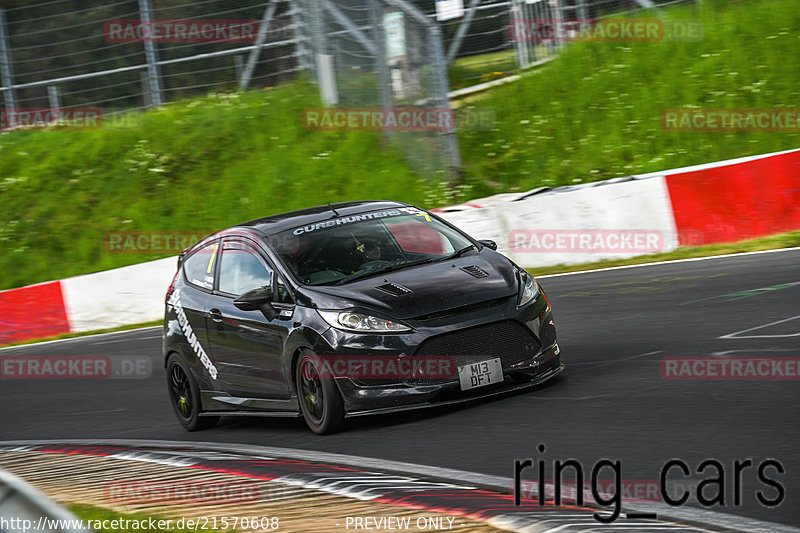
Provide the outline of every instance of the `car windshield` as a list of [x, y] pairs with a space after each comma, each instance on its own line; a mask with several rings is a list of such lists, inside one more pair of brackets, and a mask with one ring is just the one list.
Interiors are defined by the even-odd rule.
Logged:
[[363, 213], [358, 215], [333, 217], [328, 220], [284, 231], [269, 238], [270, 244], [301, 283], [308, 285], [326, 285], [343, 284], [376, 274], [441, 260], [468, 252], [474, 244], [466, 237], [420, 209], [408, 207]]

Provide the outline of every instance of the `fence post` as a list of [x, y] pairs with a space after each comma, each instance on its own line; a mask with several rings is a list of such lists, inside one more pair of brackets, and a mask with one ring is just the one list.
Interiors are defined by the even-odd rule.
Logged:
[[[423, 27], [427, 30], [429, 40], [433, 53], [433, 63], [435, 67], [438, 83], [440, 105], [450, 108], [449, 91], [449, 82], [446, 59], [443, 46], [441, 30], [438, 24], [429, 20], [420, 10], [406, 0], [383, 0], [392, 5], [396, 6], [412, 17]], [[445, 132], [447, 142], [452, 174], [454, 178], [453, 182], [459, 182], [461, 178], [461, 161], [457, 136], [457, 129], [454, 122], [453, 127]]]
[[583, 21], [585, 21], [589, 19], [588, 11], [587, 6], [585, 0], [578, 0], [578, 18]]
[[48, 94], [49, 106], [51, 110], [57, 110], [61, 109], [61, 101], [59, 92], [58, 87], [53, 85], [47, 87]]
[[310, 24], [312, 33], [312, 47], [315, 54], [327, 54], [327, 47], [322, 8], [320, 0], [309, 0], [309, 15], [311, 20]]
[[[430, 38], [432, 42], [435, 63], [439, 81], [441, 105], [449, 107], [449, 81], [446, 60], [443, 47], [441, 31], [438, 24], [432, 24], [430, 28]], [[449, 153], [452, 173], [455, 182], [459, 182], [461, 178], [461, 161], [457, 135], [457, 130], [455, 126], [455, 117], [453, 113], [454, 118], [453, 127], [446, 132]]]
[[[392, 96], [389, 89], [390, 79], [386, 58], [386, 45], [382, 22], [382, 16], [378, 0], [369, 0], [370, 16], [370, 21], [373, 28], [373, 39], [375, 43], [379, 91], [382, 108], [387, 109], [392, 107]], [[388, 137], [388, 131], [386, 136]]]
[[447, 58], [447, 63], [448, 65], [452, 64], [459, 50], [465, 36], [471, 25], [473, 19], [476, 14], [481, 1], [482, 0], [471, 0], [469, 10], [460, 25], [448, 51]]
[[245, 64], [244, 60], [241, 55], [233, 55], [234, 62], [234, 66], [236, 77], [237, 79], [241, 80], [245, 69]]
[[255, 48], [252, 49], [249, 55], [246, 66], [240, 80], [239, 90], [243, 91], [247, 89], [250, 83], [257, 62], [261, 52], [261, 48], [267, 37], [269, 25], [277, 7], [276, 3], [273, 1], [269, 3], [264, 12], [255, 43]]
[[525, 69], [529, 66], [527, 50], [525, 39], [526, 38], [520, 39], [516, 32], [518, 32], [520, 27], [524, 27], [525, 23], [522, 7], [519, 0], [511, 0], [509, 8], [515, 36], [515, 43], [514, 41], [518, 65], [521, 70]]
[[[143, 92], [144, 107], [149, 108], [153, 106], [153, 103], [151, 99], [151, 93], [148, 89]], [[140, 72], [140, 77], [143, 88], [148, 88], [150, 83], [148, 73], [146, 70]]]
[[[157, 107], [162, 105], [162, 98], [161, 81], [155, 44], [151, 39], [144, 39], [144, 46], [147, 65], [147, 73], [148, 83], [146, 93], [150, 94], [146, 101], [149, 101], [151, 106]], [[140, 21], [143, 25], [148, 26], [151, 24], [151, 11], [150, 0], [139, 0]]]
[[321, 98], [325, 106], [329, 107], [338, 105], [339, 101], [336, 73], [336, 68], [333, 55], [327, 54], [317, 54], [317, 68], [319, 79]]
[[[560, 25], [567, 17], [564, 16], [565, 8], [563, 4], [563, 0], [555, 0], [555, 5], [553, 8], [553, 19], [555, 27], [559, 27]], [[555, 51], [562, 46], [564, 42], [559, 36], [559, 32], [555, 32], [553, 42], [554, 40], [555, 45], [553, 49]]]
[[[559, 0], [553, 0], [540, 6], [539, 6], [537, 19], [545, 20], [557, 27], [560, 15]], [[552, 39], [548, 40], [546, 46], [548, 50], [548, 55], [554, 55], [558, 46], [558, 38], [559, 32], [555, 31]]]
[[338, 88], [336, 82], [336, 73], [333, 56], [328, 54], [327, 34], [325, 28], [322, 0], [310, 0], [310, 12], [312, 32], [312, 45], [314, 53], [314, 63], [322, 101], [324, 105], [331, 106], [338, 104]]
[[304, 20], [302, 14], [304, 8], [305, 0], [294, 0], [290, 5], [290, 17], [291, 17], [296, 49], [295, 53], [297, 57], [298, 65], [301, 70], [310, 71], [312, 80], [316, 78], [314, 63], [310, 58], [309, 50], [307, 44], [307, 36], [308, 30]]
[[4, 103], [6, 109], [13, 110], [8, 115], [8, 126], [13, 128], [16, 124], [16, 108], [16, 98], [11, 61], [11, 54], [5, 13], [4, 9], [0, 6], [0, 82], [5, 88]]

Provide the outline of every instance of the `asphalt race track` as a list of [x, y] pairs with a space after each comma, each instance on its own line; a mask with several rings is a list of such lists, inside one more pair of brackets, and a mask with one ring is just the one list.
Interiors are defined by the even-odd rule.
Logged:
[[[544, 278], [540, 279], [553, 305], [563, 359], [568, 368], [563, 377], [532, 391], [473, 404], [391, 416], [369, 417], [351, 421], [346, 432], [324, 437], [312, 435], [301, 419], [229, 418], [212, 430], [189, 434], [180, 429], [168, 405], [158, 328], [0, 350], [0, 358], [16, 355], [104, 355], [116, 359], [137, 356], [152, 360], [152, 377], [145, 379], [82, 380], [0, 380], [0, 440], [47, 439], [150, 439], [228, 442], [306, 449], [401, 461], [511, 477], [514, 459], [544, 459], [550, 478], [553, 460], [579, 459], [588, 477], [593, 464], [604, 458], [621, 461], [622, 481], [657, 480], [663, 464], [674, 457], [684, 460], [693, 472], [679, 482], [690, 489], [717, 473], [713, 468], [699, 474], [695, 470], [704, 459], [716, 459], [724, 465], [726, 505], [711, 509], [800, 527], [800, 380], [664, 380], [659, 365], [664, 357], [800, 357], [800, 249], [780, 251]], [[786, 474], [768, 473], [786, 488], [785, 501], [774, 509], [758, 503], [756, 491], [775, 499], [776, 490], [757, 481], [755, 468], [744, 470], [741, 506], [734, 506], [733, 461], [751, 459], [754, 465], [771, 458], [781, 462]], [[547, 446], [544, 454], [536, 450], [540, 442]], [[536, 479], [532, 469], [525, 477]]]

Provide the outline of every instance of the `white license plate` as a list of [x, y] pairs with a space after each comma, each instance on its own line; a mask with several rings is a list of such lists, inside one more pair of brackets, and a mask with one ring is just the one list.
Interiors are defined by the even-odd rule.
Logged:
[[461, 390], [467, 390], [502, 382], [503, 378], [502, 364], [500, 358], [496, 358], [458, 367], [458, 371]]

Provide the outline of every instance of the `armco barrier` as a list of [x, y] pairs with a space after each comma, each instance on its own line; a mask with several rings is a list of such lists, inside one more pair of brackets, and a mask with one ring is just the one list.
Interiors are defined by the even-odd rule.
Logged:
[[0, 320], [0, 344], [5, 344], [32, 339], [58, 335], [70, 332], [69, 322], [62, 296], [61, 282], [54, 281], [11, 290], [0, 291], [0, 308], [4, 309]]
[[93, 274], [69, 278], [62, 281], [64, 300], [71, 330], [75, 332], [83, 332], [151, 321], [163, 318], [166, 291], [175, 273], [178, 261], [173, 257]]
[[[560, 264], [577, 264], [674, 250], [678, 246], [731, 242], [800, 228], [800, 149], [751, 157], [549, 190], [541, 189], [519, 194], [502, 194], [436, 210], [437, 214], [464, 229], [475, 238], [496, 240], [499, 250], [522, 266], [530, 268]], [[645, 246], [636, 246], [637, 237], [645, 238]], [[647, 245], [651, 236], [658, 245], [653, 249]]]
[[679, 231], [701, 234], [706, 244], [731, 242], [800, 228], [800, 151], [794, 151], [760, 159], [723, 166], [670, 175], [665, 178], [673, 207], [674, 218]]
[[[4, 531], [23, 531], [26, 523], [34, 526], [40, 531], [47, 531], [53, 533], [91, 533], [86, 529], [78, 529], [78, 520], [72, 513], [62, 507], [38, 490], [21, 479], [4, 470], [0, 469], [0, 492], [3, 496], [0, 500], [0, 519], [3, 523], [10, 524], [11, 527], [4, 526]], [[45, 526], [40, 529], [36, 524], [42, 525], [43, 521]], [[15, 518], [17, 526], [13, 526]]]
[[0, 323], [0, 345], [9, 343], [70, 333], [90, 331], [153, 321], [163, 317], [165, 295], [176, 269], [176, 258], [169, 258], [121, 268], [0, 292], [0, 303], [5, 311]]
[[[800, 149], [789, 151], [557, 189], [540, 189], [520, 194], [502, 194], [435, 211], [476, 238], [496, 240], [501, 250], [522, 266], [533, 268], [560, 263], [571, 264], [671, 250], [681, 244], [695, 245], [734, 241], [800, 228]], [[5, 311], [0, 323], [0, 344], [73, 332], [88, 331], [157, 320], [163, 316], [164, 294], [175, 272], [175, 257], [143, 264], [0, 292], [0, 303]]]
[[[647, 252], [634, 246], [634, 236], [646, 233], [659, 237], [657, 249], [649, 249], [650, 253], [671, 250], [677, 247], [677, 235], [664, 177], [650, 179], [624, 181], [590, 187], [575, 188], [566, 192], [543, 191], [520, 200], [510, 200], [505, 197], [491, 200], [486, 207], [446, 208], [438, 210], [438, 214], [476, 238], [496, 240], [499, 250], [521, 266], [530, 267], [548, 265], [591, 262], [606, 258], [622, 258], [640, 255]], [[481, 199], [470, 203], [480, 205]], [[610, 249], [609, 240], [614, 249]]]

